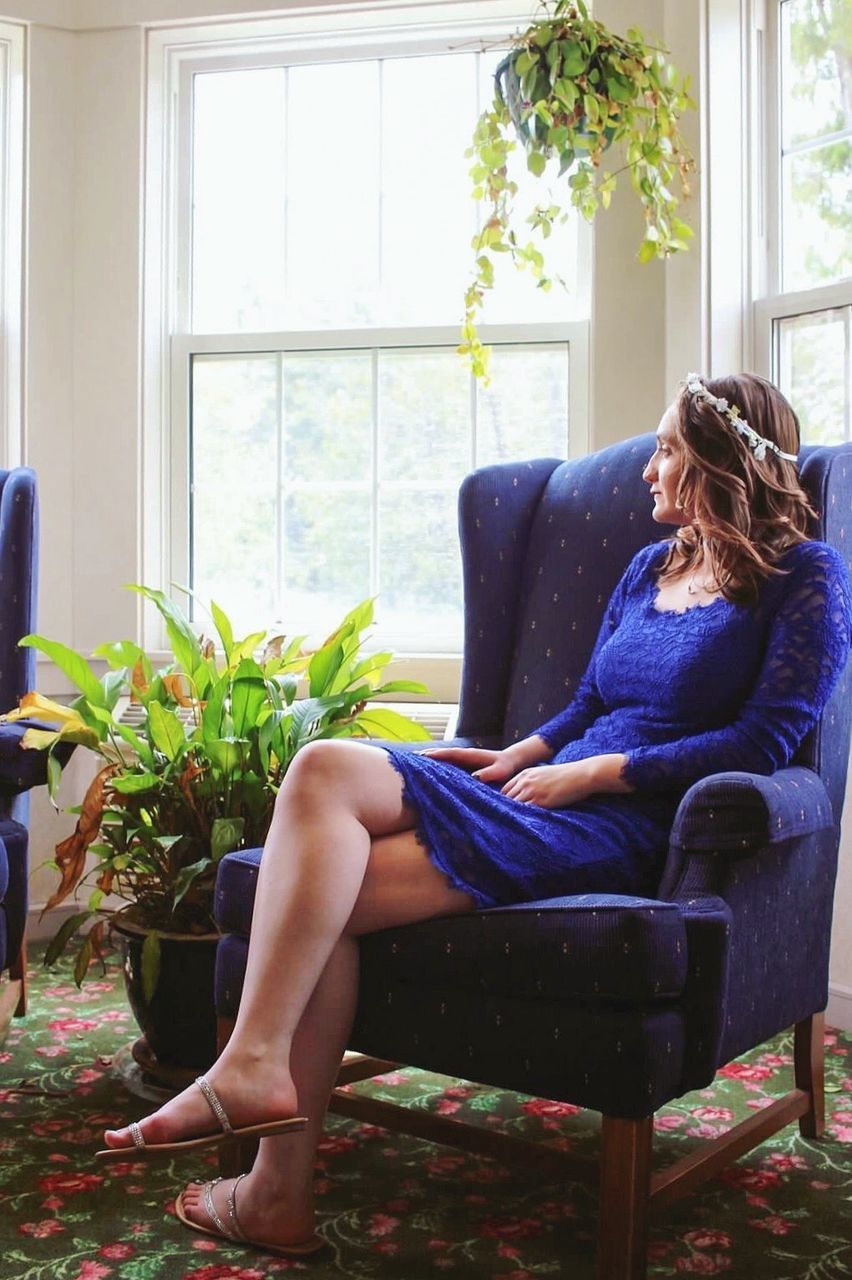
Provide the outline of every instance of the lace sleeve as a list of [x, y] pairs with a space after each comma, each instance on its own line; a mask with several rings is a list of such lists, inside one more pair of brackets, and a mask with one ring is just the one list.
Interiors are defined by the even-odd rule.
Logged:
[[607, 606], [587, 668], [570, 703], [559, 713], [533, 732], [542, 738], [555, 753], [568, 743], [579, 738], [606, 709], [597, 685], [596, 672], [598, 653], [620, 624], [625, 599], [648, 560], [657, 554], [660, 543], [642, 549], [631, 561], [615, 588]]
[[789, 578], [770, 628], [765, 657], [753, 690], [735, 721], [725, 728], [693, 735], [664, 745], [641, 747], [628, 751], [622, 777], [637, 790], [681, 790], [709, 774], [733, 770], [767, 775], [788, 764], [800, 743], [818, 719], [845, 664], [852, 641], [852, 601], [848, 574], [841, 556], [827, 545], [803, 543], [803, 553]]

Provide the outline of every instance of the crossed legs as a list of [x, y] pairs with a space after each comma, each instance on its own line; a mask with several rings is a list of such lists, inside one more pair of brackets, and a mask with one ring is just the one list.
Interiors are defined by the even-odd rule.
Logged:
[[[226, 1049], [207, 1073], [235, 1126], [303, 1114], [310, 1120], [304, 1132], [262, 1140], [255, 1166], [239, 1188], [239, 1218], [247, 1237], [284, 1246], [310, 1237], [313, 1219], [312, 1180], [314, 1159], [325, 1111], [354, 1015], [358, 977], [357, 936], [379, 929], [473, 909], [470, 896], [453, 888], [431, 861], [413, 834], [415, 815], [403, 804], [401, 779], [381, 750], [352, 742], [324, 741], [307, 746], [294, 760], [277, 800], [258, 881], [245, 982], [237, 1021]], [[210, 1132], [212, 1116], [198, 1088], [189, 1088], [139, 1124], [147, 1142], [163, 1142]], [[184, 1193], [184, 1209], [193, 1220], [209, 1226], [197, 1189]], [[108, 1146], [131, 1146], [128, 1129], [107, 1132]], [[213, 1199], [223, 1217], [229, 1184], [217, 1186]]]

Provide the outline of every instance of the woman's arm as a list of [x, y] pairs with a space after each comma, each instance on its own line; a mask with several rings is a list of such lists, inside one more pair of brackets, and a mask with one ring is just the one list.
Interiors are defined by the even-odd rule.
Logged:
[[681, 791], [702, 778], [718, 772], [743, 771], [768, 775], [789, 763], [806, 734], [817, 721], [846, 662], [852, 640], [852, 600], [848, 574], [842, 558], [833, 548], [819, 544], [802, 544], [796, 567], [787, 578], [784, 593], [770, 628], [765, 656], [752, 692], [731, 725], [656, 746], [641, 747], [627, 751], [623, 778], [637, 790]]

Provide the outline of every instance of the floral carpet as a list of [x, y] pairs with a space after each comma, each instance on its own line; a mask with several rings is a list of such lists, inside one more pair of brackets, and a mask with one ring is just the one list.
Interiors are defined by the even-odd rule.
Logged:
[[[90, 1159], [103, 1127], [122, 1124], [150, 1108], [126, 1091], [112, 1059], [137, 1032], [125, 1004], [121, 975], [113, 964], [77, 991], [65, 966], [49, 973], [33, 967], [29, 1016], [14, 1025], [0, 1051], [0, 1277], [4, 1280], [256, 1280], [295, 1272], [320, 1280], [340, 1277], [409, 1280], [441, 1276], [519, 1280], [554, 1277], [590, 1280], [594, 1273], [596, 1195], [584, 1186], [552, 1184], [481, 1158], [331, 1116], [316, 1168], [320, 1230], [327, 1248], [309, 1261], [287, 1261], [192, 1234], [180, 1225], [171, 1209], [176, 1189], [203, 1165], [116, 1163], [105, 1171]], [[825, 1141], [809, 1142], [791, 1125], [695, 1194], [663, 1213], [652, 1225], [649, 1277], [724, 1274], [749, 1280], [836, 1280], [852, 1276], [852, 1037], [827, 1034], [828, 1128]], [[576, 1108], [406, 1070], [353, 1088], [591, 1154], [597, 1147], [597, 1117]], [[764, 1106], [790, 1086], [791, 1039], [782, 1037], [721, 1071], [713, 1088], [690, 1095], [657, 1115], [657, 1157], [663, 1165]]]

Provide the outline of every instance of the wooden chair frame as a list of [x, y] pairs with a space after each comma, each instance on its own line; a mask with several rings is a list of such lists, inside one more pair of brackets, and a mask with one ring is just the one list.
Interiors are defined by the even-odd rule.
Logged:
[[[658, 1172], [651, 1172], [653, 1115], [634, 1120], [602, 1115], [600, 1162], [547, 1148], [540, 1144], [343, 1090], [343, 1086], [406, 1066], [357, 1054], [343, 1060], [328, 1110], [353, 1119], [492, 1158], [554, 1178], [598, 1184], [600, 1198], [596, 1280], [645, 1280], [649, 1216], [691, 1193], [701, 1183], [796, 1119], [802, 1135], [813, 1140], [824, 1133], [824, 1016], [820, 1012], [796, 1024], [794, 1040], [794, 1088], [778, 1100], [690, 1154]], [[257, 1144], [244, 1142], [222, 1150], [221, 1171], [229, 1177], [251, 1165]], [[219, 1052], [223, 1049], [233, 1031], [234, 1019], [219, 1018]]]
[[0, 1044], [8, 1032], [12, 1017], [24, 1017], [27, 1007], [27, 946], [24, 940], [16, 957], [9, 967], [9, 980], [0, 986]]

